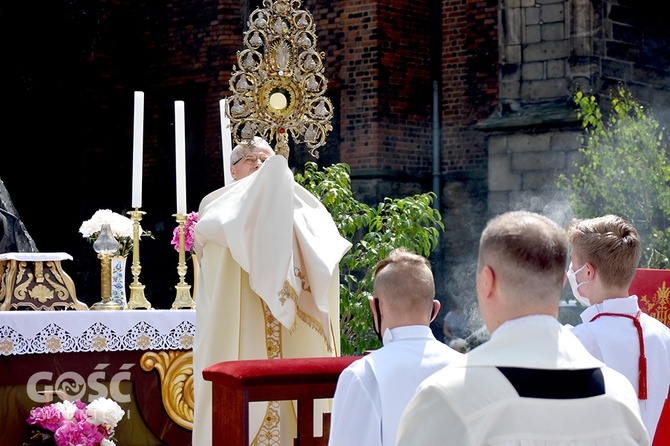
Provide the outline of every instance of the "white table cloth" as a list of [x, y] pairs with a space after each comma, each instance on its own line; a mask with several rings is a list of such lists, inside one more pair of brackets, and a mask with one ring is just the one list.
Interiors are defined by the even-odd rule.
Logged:
[[192, 349], [195, 332], [195, 310], [125, 310], [121, 311], [0, 311], [0, 356], [51, 353], [139, 350], [159, 350]]

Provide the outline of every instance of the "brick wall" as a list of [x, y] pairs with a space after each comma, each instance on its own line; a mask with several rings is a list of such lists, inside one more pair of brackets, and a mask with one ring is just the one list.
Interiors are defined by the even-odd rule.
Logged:
[[474, 169], [485, 169], [486, 158], [481, 136], [473, 130], [472, 125], [491, 114], [497, 105], [498, 88], [497, 71], [498, 58], [497, 39], [497, 1], [487, 0], [479, 1], [469, 0], [443, 1], [442, 18], [442, 127], [443, 145], [442, 160], [443, 172], [464, 171]]
[[[487, 159], [486, 135], [475, 128], [475, 124], [493, 114], [498, 102], [498, 77], [497, 0], [452, 0], [442, 2], [441, 82], [441, 186], [440, 207], [446, 228], [438, 250], [432, 257], [438, 294], [443, 301], [444, 313], [450, 308], [453, 301], [457, 301], [469, 312], [475, 312], [476, 301], [474, 276], [479, 236], [487, 218], [487, 183], [486, 179]], [[435, 324], [438, 332], [441, 317]]]
[[[124, 213], [130, 204], [133, 90], [145, 91], [143, 227], [154, 232], [155, 240], [142, 241], [142, 278], [148, 298], [159, 307], [169, 306], [177, 279], [175, 254], [170, 244], [175, 203], [174, 146], [174, 100], [186, 102], [187, 208], [196, 209], [202, 196], [223, 184], [218, 100], [229, 95], [228, 80], [242, 43], [244, 16], [260, 2], [209, 0], [158, 2], [106, 0], [89, 4], [4, 5], [6, 53], [17, 62], [2, 73], [4, 84], [17, 87], [8, 94], [16, 119], [8, 125], [32, 137], [24, 143], [28, 150], [65, 144], [66, 150], [43, 154], [44, 167], [27, 158], [23, 163], [33, 163], [34, 185], [47, 190], [52, 183], [42, 184], [42, 178], [53, 177], [54, 172], [69, 172], [58, 176], [59, 192], [72, 198], [84, 191], [99, 191], [94, 199], [44, 203], [38, 211], [28, 193], [21, 194], [22, 178], [4, 169], [0, 173], [40, 250], [68, 251], [76, 258], [71, 271], [82, 297], [98, 295], [99, 277], [89, 267], [96, 257], [90, 245], [75, 230], [100, 207]], [[435, 69], [432, 1], [305, 0], [302, 4], [315, 18], [319, 49], [324, 52], [329, 94], [337, 110], [328, 146], [322, 149], [321, 162], [343, 161], [351, 164], [355, 187], [361, 200], [375, 203], [385, 196], [400, 196], [431, 190], [432, 148], [432, 79], [437, 71], [446, 82], [440, 92], [442, 124], [442, 169], [445, 193], [452, 179], [472, 196], [479, 189], [468, 183], [485, 164], [484, 152], [475, 131], [466, 127], [480, 117], [495, 95], [489, 74], [495, 71], [495, 2], [448, 1], [442, 2], [443, 54], [450, 55], [442, 70]], [[47, 122], [40, 122], [43, 132], [34, 132], [28, 122], [41, 119], [41, 98], [48, 98], [58, 107]], [[44, 212], [61, 215], [57, 220], [42, 224]], [[291, 161], [298, 166], [309, 157], [295, 153]], [[103, 172], [109, 172], [119, 186], [110, 188]], [[442, 204], [457, 207], [465, 202], [451, 198]], [[53, 231], [60, 234], [59, 239], [46, 235]], [[27, 36], [24, 29], [41, 30]], [[166, 295], [167, 303], [155, 300]]]
[[373, 164], [370, 147], [379, 146], [379, 135], [377, 127], [379, 119], [378, 113], [379, 99], [375, 92], [378, 85], [379, 65], [379, 38], [377, 5], [366, 1], [345, 1], [340, 25], [344, 31], [343, 35], [342, 46], [347, 49], [343, 58], [338, 64], [340, 78], [343, 84], [341, 94], [344, 99], [341, 104], [341, 128], [342, 142], [340, 148], [341, 160], [358, 168], [368, 167]]
[[[527, 205], [539, 209], [539, 197], [555, 191], [552, 175], [570, 167], [579, 129], [569, 101], [575, 84], [601, 93], [614, 83], [625, 82], [642, 102], [667, 115], [670, 88], [667, 79], [669, 33], [652, 3], [623, 0], [443, 0], [439, 6], [439, 26], [432, 20], [434, 1], [304, 0], [302, 4], [315, 18], [319, 49], [324, 52], [329, 91], [337, 115], [320, 163], [349, 162], [359, 199], [367, 202], [432, 190], [432, 80], [439, 79], [440, 149], [439, 178], [440, 208], [448, 228], [435, 259], [440, 283], [472, 283], [459, 274], [470, 270], [480, 230], [489, 214]], [[75, 258], [72, 276], [84, 296], [98, 294], [99, 280], [89, 266], [96, 261], [93, 249], [75, 230], [99, 208], [127, 211], [131, 188], [132, 91], [145, 90], [144, 227], [154, 232], [156, 239], [143, 242], [143, 278], [148, 298], [172, 296], [178, 276], [164, 277], [177, 266], [170, 241], [175, 206], [173, 101], [185, 100], [187, 121], [187, 206], [194, 210], [204, 195], [222, 184], [219, 100], [229, 94], [228, 80], [242, 43], [245, 16], [260, 1], [208, 0], [159, 2], [104, 0], [92, 3], [10, 2], [1, 7], [3, 53], [10, 62], [0, 73], [11, 115], [6, 126], [25, 138], [16, 154], [21, 170], [0, 165], [0, 174], [29, 231], [42, 251], [69, 251]], [[58, 192], [53, 198], [37, 198], [24, 187], [27, 170], [33, 188]], [[310, 158], [297, 148], [291, 162], [297, 166]], [[469, 286], [450, 290], [450, 297], [474, 290]], [[79, 199], [83, 191], [96, 191], [95, 199]], [[440, 26], [439, 40], [431, 30]]]

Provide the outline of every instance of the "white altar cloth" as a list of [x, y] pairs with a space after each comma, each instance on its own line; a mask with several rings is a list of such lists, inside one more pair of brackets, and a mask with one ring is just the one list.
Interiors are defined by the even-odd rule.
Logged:
[[0, 311], [0, 356], [46, 353], [87, 352], [135, 350], [159, 350], [192, 349], [195, 332], [195, 310], [125, 310], [121, 311]]
[[37, 261], [52, 261], [73, 260], [72, 256], [66, 253], [62, 252], [54, 252], [50, 253], [38, 252], [12, 252], [8, 253], [4, 253], [0, 254], [0, 260], [7, 260], [28, 261], [32, 262]]

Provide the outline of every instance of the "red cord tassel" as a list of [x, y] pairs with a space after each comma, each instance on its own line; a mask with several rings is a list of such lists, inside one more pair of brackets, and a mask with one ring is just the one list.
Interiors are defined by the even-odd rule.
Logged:
[[647, 400], [647, 363], [646, 358], [642, 350], [639, 360], [639, 381], [638, 398], [642, 400]]
[[638, 399], [643, 400], [647, 400], [647, 364], [644, 345], [643, 331], [641, 326], [640, 319], [641, 312], [639, 309], [637, 314], [634, 318], [632, 315], [621, 313], [609, 313], [607, 312], [598, 314], [591, 319], [591, 322], [602, 316], [626, 317], [632, 320], [636, 328], [638, 335], [640, 355], [639, 360], [638, 381]]

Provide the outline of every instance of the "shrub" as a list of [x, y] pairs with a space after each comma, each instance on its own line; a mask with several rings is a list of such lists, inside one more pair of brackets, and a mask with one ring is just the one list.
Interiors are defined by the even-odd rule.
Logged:
[[431, 207], [436, 194], [430, 192], [403, 198], [386, 198], [374, 208], [354, 199], [351, 186], [349, 165], [340, 163], [319, 170], [316, 163], [310, 161], [305, 164], [304, 173], [295, 175], [296, 181], [319, 198], [331, 214], [342, 236], [351, 241], [353, 246], [340, 262], [340, 292], [341, 351], [343, 355], [361, 354], [366, 350], [380, 348], [379, 342], [373, 330], [371, 313], [368, 302], [373, 292], [373, 273], [375, 264], [397, 247], [405, 247], [428, 258], [438, 243], [440, 233], [444, 228], [439, 211]]
[[622, 86], [609, 94], [611, 107], [603, 111], [595, 96], [576, 91], [574, 98], [585, 133], [580, 150], [582, 161], [575, 164], [576, 172], [570, 176], [560, 175], [558, 186], [568, 190], [571, 204], [576, 218], [590, 218], [606, 214], [616, 214], [627, 220], [635, 226], [640, 234], [643, 245], [641, 265], [650, 268], [666, 268], [668, 264], [668, 249], [670, 245], [670, 167], [667, 161], [667, 150], [664, 129], [649, 111], [645, 110]]

